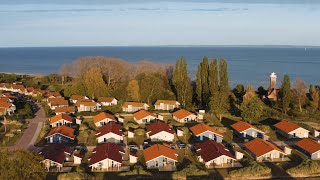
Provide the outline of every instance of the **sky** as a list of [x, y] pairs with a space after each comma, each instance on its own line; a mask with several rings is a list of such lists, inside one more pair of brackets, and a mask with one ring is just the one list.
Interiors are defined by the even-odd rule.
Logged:
[[165, 0], [67, 0], [9, 0], [0, 0], [0, 47], [86, 46], [142, 46], [175, 45], [300, 45], [320, 46], [320, 0]]

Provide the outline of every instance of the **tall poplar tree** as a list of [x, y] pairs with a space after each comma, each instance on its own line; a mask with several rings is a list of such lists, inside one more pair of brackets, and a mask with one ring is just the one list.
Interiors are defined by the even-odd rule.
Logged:
[[285, 74], [287, 75], [284, 75], [284, 77], [281, 88], [281, 94], [282, 108], [285, 114], [287, 114], [288, 111], [290, 106], [292, 95], [291, 90], [291, 86], [290, 79], [289, 75]]
[[200, 105], [202, 105], [202, 76], [201, 78], [202, 72], [202, 61], [198, 66], [196, 77], [196, 89], [197, 99]]
[[217, 60], [215, 59], [210, 63], [209, 74], [209, 80], [210, 98], [210, 111], [216, 114], [218, 113], [217, 108], [218, 110], [219, 102], [219, 86], [218, 73], [218, 69]]
[[230, 98], [229, 100], [230, 90], [228, 76], [228, 67], [227, 63], [224, 59], [220, 59], [219, 64], [219, 76], [220, 80], [219, 95], [219, 101], [218, 112], [219, 118], [221, 121], [222, 115], [222, 114], [226, 112], [229, 109], [230, 105]]
[[201, 71], [201, 75], [202, 91], [202, 95], [201, 93], [202, 99], [202, 106], [206, 108], [208, 105], [210, 96], [209, 83], [209, 79], [208, 81], [209, 75], [209, 64], [208, 57], [205, 56], [203, 59]]
[[177, 99], [181, 104], [184, 107], [191, 105], [192, 97], [192, 89], [190, 77], [188, 76], [187, 65], [185, 58], [181, 57], [183, 58], [177, 60], [176, 63], [176, 65], [174, 69], [172, 81], [174, 86]]

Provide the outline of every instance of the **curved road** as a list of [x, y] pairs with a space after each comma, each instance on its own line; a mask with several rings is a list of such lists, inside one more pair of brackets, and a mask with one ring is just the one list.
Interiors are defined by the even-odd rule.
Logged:
[[14, 146], [9, 147], [10, 152], [11, 151], [19, 149], [23, 149], [31, 151], [36, 151], [37, 149], [34, 145], [40, 132], [46, 119], [45, 112], [43, 108], [40, 104], [37, 104], [39, 108], [34, 119], [31, 119], [27, 120], [29, 123], [28, 128], [25, 130], [23, 135], [19, 140]]

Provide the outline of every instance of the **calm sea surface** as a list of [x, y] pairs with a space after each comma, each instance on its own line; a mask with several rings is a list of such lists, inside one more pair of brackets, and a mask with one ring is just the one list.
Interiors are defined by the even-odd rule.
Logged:
[[320, 84], [320, 48], [306, 48], [290, 47], [286, 48], [264, 47], [44, 47], [42, 48], [0, 48], [0, 72], [28, 73], [29, 74], [42, 74], [57, 73], [61, 64], [70, 63], [80, 57], [85, 56], [103, 56], [120, 58], [129, 62], [136, 62], [140, 60], [148, 60], [160, 63], [168, 63], [173, 64], [177, 58], [182, 56], [186, 57], [188, 63], [190, 76], [194, 80], [197, 64], [201, 61], [203, 56], [208, 56], [211, 58], [224, 58], [228, 61], [229, 67], [229, 79], [232, 86], [238, 83], [249, 84], [254, 84], [256, 87], [263, 86], [267, 87], [270, 73], [276, 72], [280, 83], [284, 74], [289, 74], [292, 79], [299, 77], [303, 79], [309, 84]]

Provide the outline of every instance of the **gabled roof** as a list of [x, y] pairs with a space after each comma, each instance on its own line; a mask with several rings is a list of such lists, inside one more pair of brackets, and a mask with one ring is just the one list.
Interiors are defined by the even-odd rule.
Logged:
[[320, 143], [317, 142], [309, 138], [305, 138], [295, 143], [295, 145], [296, 145], [302, 149], [306, 151], [310, 154], [312, 154], [316, 152], [320, 151]]
[[60, 115], [56, 115], [50, 118], [50, 124], [54, 123], [63, 119], [70, 122], [70, 123], [74, 122], [72, 121], [72, 117], [70, 115], [66, 114], [58, 114]]
[[133, 114], [134, 118], [136, 118], [138, 120], [142, 119], [148, 116], [152, 116], [156, 118], [157, 116], [154, 114], [150, 112], [143, 109]]
[[49, 97], [51, 96], [56, 97], [62, 97], [60, 93], [58, 93], [60, 92], [50, 91], [46, 93], [46, 96]]
[[115, 116], [112, 115], [108, 113], [102, 112], [97, 115], [93, 117], [94, 124], [95, 123], [99, 122], [107, 118], [111, 120], [116, 121], [116, 120]]
[[263, 131], [248, 123], [243, 121], [238, 121], [238, 122], [231, 125], [232, 128], [237, 131], [241, 133], [242, 132], [246, 130], [251, 128], [263, 133], [264, 133]]
[[70, 100], [80, 100], [87, 99], [87, 97], [86, 96], [78, 95], [71, 95]]
[[63, 98], [48, 98], [48, 102], [52, 103], [51, 104], [51, 106], [56, 106], [61, 105], [68, 106], [69, 104], [69, 102]]
[[113, 97], [100, 97], [98, 100], [98, 102], [108, 102], [110, 103], [114, 100], [112, 99], [116, 99]]
[[178, 110], [171, 114], [174, 116], [178, 118], [178, 119], [182, 119], [190, 115], [192, 115], [192, 113], [184, 109], [179, 109], [181, 110]]
[[156, 144], [152, 146], [143, 150], [145, 159], [146, 163], [147, 162], [160, 156], [164, 156], [173, 160], [177, 161], [177, 154], [176, 150], [172, 149], [160, 144]]
[[6, 97], [0, 97], [0, 103], [9, 103], [10, 102], [10, 98]]
[[220, 143], [218, 143], [212, 140], [209, 140], [196, 145], [195, 147], [198, 155], [199, 156], [206, 162], [208, 162], [217, 158], [223, 155], [227, 156], [231, 158], [235, 159], [234, 155], [227, 149], [226, 149], [224, 145]]
[[118, 135], [121, 136], [123, 135], [122, 128], [122, 126], [118, 124], [112, 122], [107, 124], [103, 126], [101, 126], [98, 130], [96, 134], [98, 138], [99, 137], [109, 133], [113, 133]]
[[10, 108], [12, 105], [12, 103], [2, 102], [0, 102], [0, 107], [5, 108]]
[[70, 138], [71, 139], [75, 139], [74, 130], [74, 129], [63, 125], [58, 127], [57, 127], [51, 130], [46, 137], [47, 139], [50, 135], [51, 136], [58, 133], [59, 134], [63, 135]]
[[87, 106], [98, 106], [100, 105], [96, 102], [92, 100], [78, 100], [76, 104], [77, 107], [80, 107], [80, 105]]
[[207, 131], [209, 131], [219, 136], [223, 137], [223, 135], [214, 129], [214, 128], [204, 124], [199, 124], [192, 126], [190, 129], [192, 133], [196, 136], [197, 136]]
[[54, 144], [50, 144], [42, 149], [39, 154], [45, 158], [43, 159], [48, 159], [52, 161], [56, 162], [60, 164], [64, 164], [62, 163], [64, 162], [66, 157], [65, 154], [66, 153], [71, 154], [72, 152], [72, 150], [67, 146], [62, 144], [56, 143], [52, 143]]
[[299, 128], [301, 128], [301, 127], [293, 123], [286, 120], [283, 120], [274, 125], [274, 127], [275, 127], [280, 130], [286, 133], [289, 133]]
[[149, 106], [145, 103], [133, 102], [125, 102], [122, 106], [122, 108], [128, 108], [129, 104], [130, 105], [134, 107], [142, 107], [142, 109], [145, 105]]
[[255, 155], [258, 157], [259, 157], [265, 154], [274, 150], [276, 150], [283, 154], [285, 154], [282, 150], [270, 142], [263, 140], [259, 138], [256, 138], [244, 144], [244, 147], [248, 149], [250, 151]]
[[110, 159], [120, 163], [122, 163], [122, 156], [120, 152], [124, 153], [124, 151], [119, 145], [112, 143], [108, 142], [110, 143], [107, 143], [100, 145], [93, 149], [93, 152], [89, 158], [90, 165], [96, 164], [97, 163], [106, 159]]
[[180, 103], [174, 100], [157, 100], [154, 105], [160, 105], [161, 103], [165, 104], [176, 105], [176, 104], [180, 105]]
[[56, 107], [55, 110], [56, 113], [71, 113], [75, 112], [75, 106], [69, 106], [67, 107]]
[[163, 131], [167, 132], [171, 134], [174, 134], [174, 132], [170, 127], [169, 125], [161, 121], [160, 121], [153, 123], [147, 126], [146, 127], [148, 133], [149, 131], [149, 136], [151, 136], [155, 134], [159, 133]]

